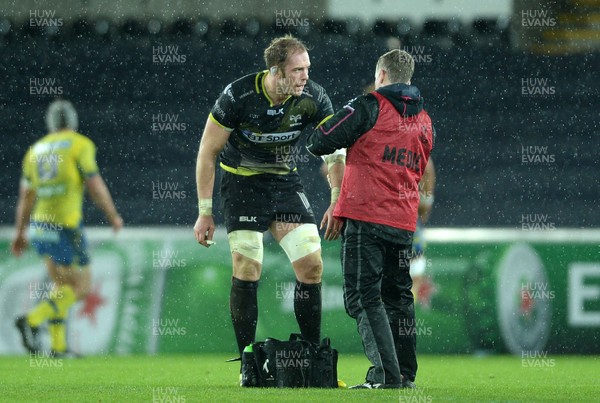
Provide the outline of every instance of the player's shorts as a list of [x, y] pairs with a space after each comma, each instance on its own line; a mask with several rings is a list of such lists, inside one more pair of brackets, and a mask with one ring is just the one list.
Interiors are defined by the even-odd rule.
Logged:
[[221, 200], [227, 232], [238, 230], [247, 230], [265, 232], [274, 221], [289, 223], [309, 223], [316, 224], [312, 209], [305, 194], [299, 175], [295, 172], [286, 175], [268, 174], [260, 174], [248, 176], [237, 175], [223, 170], [221, 180]]
[[83, 231], [83, 226], [81, 225], [77, 228], [65, 228], [61, 224], [42, 222], [30, 222], [30, 236], [31, 244], [41, 256], [49, 256], [56, 264], [67, 266], [73, 265], [84, 266], [88, 264], [90, 259], [87, 248], [87, 241]]

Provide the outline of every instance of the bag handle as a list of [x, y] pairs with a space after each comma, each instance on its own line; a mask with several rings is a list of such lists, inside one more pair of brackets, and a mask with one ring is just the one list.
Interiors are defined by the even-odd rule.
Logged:
[[302, 335], [297, 333], [291, 333], [289, 339], [289, 341], [306, 341]]

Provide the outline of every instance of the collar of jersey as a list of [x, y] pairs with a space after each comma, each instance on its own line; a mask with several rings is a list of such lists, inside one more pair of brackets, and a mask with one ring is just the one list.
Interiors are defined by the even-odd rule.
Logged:
[[[256, 92], [259, 93], [262, 91], [263, 95], [265, 96], [269, 103], [271, 107], [275, 106], [272, 100], [269, 96], [266, 90], [264, 83], [265, 78], [266, 78], [268, 71], [269, 70], [264, 70], [262, 75], [262, 77], [260, 73], [256, 75], [255, 84]], [[281, 103], [281, 105], [285, 104], [286, 101], [291, 98], [291, 94], [288, 97], [284, 99]], [[260, 88], [259, 85], [259, 79], [260, 81]]]

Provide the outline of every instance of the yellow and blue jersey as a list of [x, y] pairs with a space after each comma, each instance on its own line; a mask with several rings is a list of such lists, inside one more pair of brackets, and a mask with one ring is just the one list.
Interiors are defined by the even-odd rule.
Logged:
[[36, 194], [36, 202], [30, 221], [56, 224], [62, 227], [71, 229], [78, 228], [82, 222], [83, 214], [84, 182], [86, 178], [98, 174], [98, 167], [96, 161], [96, 148], [93, 142], [87, 137], [72, 130], [67, 129], [48, 134], [38, 141], [28, 150], [23, 161], [23, 173], [22, 178], [26, 185], [35, 190]]

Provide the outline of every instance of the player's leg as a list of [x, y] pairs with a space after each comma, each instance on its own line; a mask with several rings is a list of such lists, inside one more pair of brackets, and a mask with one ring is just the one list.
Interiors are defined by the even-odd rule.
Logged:
[[294, 310], [303, 337], [317, 344], [320, 340], [322, 303], [321, 292], [321, 277], [323, 269], [321, 254], [320, 238], [312, 209], [304, 191], [300, 178], [295, 171], [287, 175], [281, 175], [277, 177], [275, 201], [273, 222], [269, 228], [275, 239], [285, 251], [294, 269], [296, 277], [296, 285], [294, 295]]
[[38, 338], [39, 328], [42, 324], [51, 318], [57, 310], [56, 299], [58, 292], [58, 288], [56, 274], [56, 263], [48, 256], [44, 256], [44, 262], [52, 284], [52, 288], [47, 298], [45, 298], [38, 303], [25, 315], [17, 318], [16, 325], [21, 334], [24, 347], [31, 353], [35, 353], [41, 349], [40, 342]]
[[275, 221], [271, 225], [270, 230], [276, 240], [286, 253], [293, 267], [296, 277], [296, 284], [294, 292], [294, 311], [301, 333], [305, 339], [315, 343], [320, 343], [321, 315], [322, 309], [321, 286], [321, 279], [323, 268], [321, 256], [320, 238], [316, 225], [312, 223], [295, 223]]
[[382, 240], [369, 235], [368, 230], [362, 223], [347, 219], [342, 232], [342, 264], [344, 279], [344, 302], [347, 313], [356, 320], [359, 333], [362, 339], [365, 354], [373, 366], [367, 373], [366, 381], [370, 383], [377, 383], [400, 386], [401, 382], [401, 375], [394, 344], [394, 340], [386, 312], [381, 299], [381, 287], [383, 267], [383, 258], [386, 246]]
[[52, 269], [49, 270], [50, 276], [53, 280], [55, 285], [54, 295], [52, 299], [56, 308], [48, 319], [48, 327], [51, 343], [51, 351], [55, 354], [60, 354], [65, 353], [67, 349], [66, 330], [66, 321], [70, 307], [77, 301], [77, 296], [72, 282], [73, 272], [74, 268], [72, 266], [53, 264]]
[[228, 234], [233, 264], [233, 273], [230, 294], [230, 313], [240, 356], [246, 346], [254, 342], [258, 317], [258, 306], [257, 291], [262, 269], [263, 251], [263, 236], [261, 232], [245, 230], [236, 230]]
[[246, 346], [254, 342], [258, 317], [258, 306], [257, 291], [262, 268], [263, 252], [263, 232], [267, 230], [270, 218], [270, 212], [264, 210], [269, 207], [264, 201], [272, 199], [268, 180], [264, 180], [263, 175], [249, 176], [236, 175], [223, 170], [221, 178], [221, 201], [232, 257], [233, 273], [230, 294], [230, 313], [240, 356]]
[[411, 290], [412, 282], [409, 270], [409, 258], [411, 249], [411, 245], [394, 245], [389, 248], [384, 261], [384, 270], [382, 284], [382, 298], [388, 317], [394, 340], [394, 344], [405, 386], [412, 387], [410, 382], [414, 382], [417, 370], [416, 347], [416, 327], [413, 295]]
[[55, 253], [53, 259], [55, 263], [50, 273], [56, 284], [57, 293], [55, 301], [57, 309], [53, 313], [49, 320], [49, 331], [51, 338], [51, 351], [58, 356], [67, 353], [66, 323], [71, 306], [77, 301], [87, 296], [91, 287], [91, 274], [89, 268], [89, 255], [87, 249], [87, 243], [82, 226], [74, 229], [64, 229], [60, 231], [60, 239], [59, 248]]
[[57, 285], [60, 284], [59, 289], [63, 298], [61, 301], [61, 309], [54, 312], [48, 323], [48, 327], [51, 338], [51, 350], [56, 355], [60, 355], [66, 353], [68, 349], [67, 342], [66, 328], [70, 307], [77, 301], [85, 299], [91, 289], [91, 273], [89, 265], [81, 266], [76, 266], [72, 265], [68, 266], [61, 265], [55, 267], [57, 281]]

